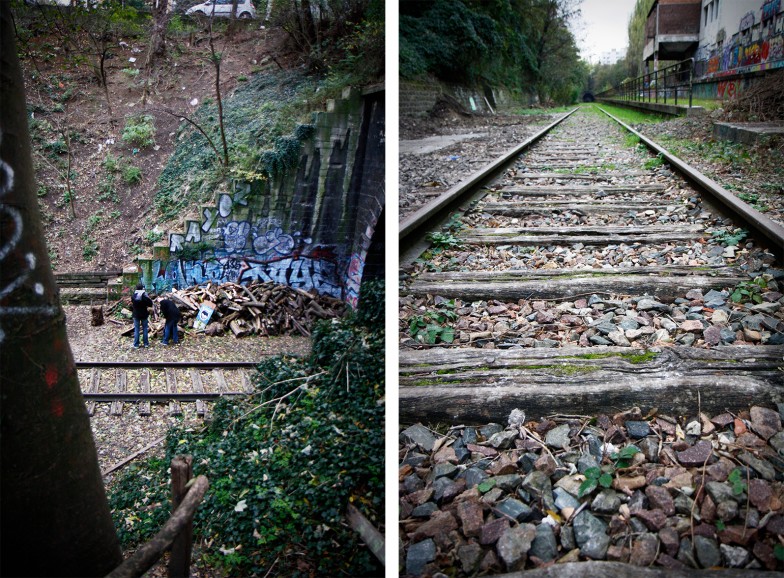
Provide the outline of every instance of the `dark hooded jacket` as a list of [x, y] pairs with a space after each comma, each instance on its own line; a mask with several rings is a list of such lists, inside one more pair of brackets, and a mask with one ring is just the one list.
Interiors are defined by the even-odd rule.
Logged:
[[132, 297], [132, 302], [133, 316], [138, 319], [143, 320], [149, 318], [149, 312], [148, 307], [152, 307], [153, 303], [151, 299], [143, 289], [136, 289]]
[[176, 305], [171, 299], [165, 299], [160, 302], [160, 311], [164, 318], [168, 321], [179, 320], [181, 316], [180, 312]]

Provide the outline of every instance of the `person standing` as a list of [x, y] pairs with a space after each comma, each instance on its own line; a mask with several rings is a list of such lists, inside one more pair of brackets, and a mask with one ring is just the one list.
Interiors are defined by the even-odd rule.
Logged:
[[162, 300], [160, 303], [160, 309], [161, 313], [165, 319], [164, 333], [162, 342], [164, 345], [168, 345], [170, 339], [173, 344], [178, 344], [178, 322], [181, 317], [180, 311], [174, 302], [168, 298]]
[[149, 312], [148, 308], [152, 306], [153, 302], [145, 291], [144, 286], [140, 281], [137, 285], [132, 298], [132, 304], [134, 328], [134, 342], [133, 347], [138, 348], [140, 344], [139, 336], [141, 325], [143, 336], [143, 347], [149, 347], [148, 336], [148, 322]]

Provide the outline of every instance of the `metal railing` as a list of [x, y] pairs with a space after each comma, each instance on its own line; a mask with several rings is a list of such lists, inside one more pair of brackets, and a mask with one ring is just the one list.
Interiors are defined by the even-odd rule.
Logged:
[[678, 106], [679, 98], [682, 102], [688, 98], [688, 106], [692, 108], [692, 92], [694, 65], [694, 59], [690, 58], [632, 79], [627, 79], [617, 86], [598, 94], [596, 98], [616, 98], [631, 102], [668, 103], [668, 99]]

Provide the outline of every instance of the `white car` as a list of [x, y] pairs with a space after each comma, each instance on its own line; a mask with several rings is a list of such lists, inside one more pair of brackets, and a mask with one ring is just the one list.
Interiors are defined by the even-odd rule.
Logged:
[[[230, 17], [232, 8], [232, 0], [207, 0], [207, 1], [193, 6], [184, 12], [189, 15], [212, 17]], [[241, 19], [256, 19], [256, 10], [251, 0], [237, 0], [236, 16]]]

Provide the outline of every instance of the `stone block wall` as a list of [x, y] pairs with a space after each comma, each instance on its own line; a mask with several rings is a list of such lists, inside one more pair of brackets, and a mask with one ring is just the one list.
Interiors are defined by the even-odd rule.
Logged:
[[[230, 190], [217, 191], [213, 203], [198, 207], [185, 217], [182, 230], [168, 232], [168, 241], [155, 246], [153, 254], [138, 258], [135, 267], [148, 289], [156, 292], [206, 283], [270, 281], [343, 299], [355, 306], [368, 260], [384, 259], [371, 250], [384, 204], [384, 91], [380, 90], [346, 90], [341, 99], [329, 103], [326, 111], [315, 115], [312, 137], [304, 142], [297, 167], [281, 177], [255, 182], [234, 181]], [[128, 288], [134, 276], [130, 271], [123, 283]], [[372, 262], [369, 271], [378, 271]]]
[[429, 114], [438, 100], [445, 97], [458, 102], [464, 110], [478, 114], [507, 113], [517, 108], [525, 108], [534, 104], [536, 100], [535, 96], [519, 91], [512, 91], [502, 88], [493, 88], [471, 87], [442, 83], [434, 79], [426, 81], [400, 81], [399, 98], [400, 115], [412, 117], [425, 116]]

